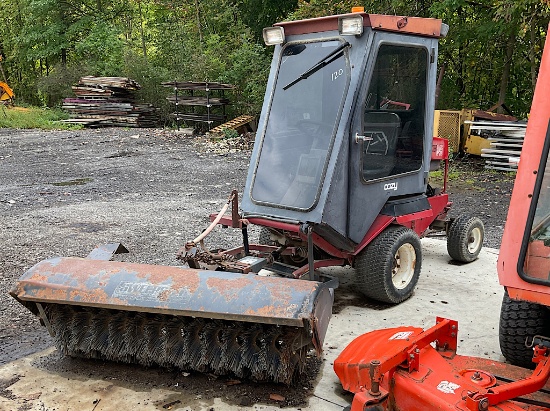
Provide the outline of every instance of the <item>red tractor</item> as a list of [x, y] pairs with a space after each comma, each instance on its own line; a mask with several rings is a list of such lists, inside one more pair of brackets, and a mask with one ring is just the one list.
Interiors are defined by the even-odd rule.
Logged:
[[[202, 234], [186, 244], [178, 255], [189, 267], [168, 267], [108, 261], [114, 252], [124, 251], [117, 243], [92, 252], [87, 258], [58, 258], [41, 261], [23, 275], [11, 294], [40, 318], [60, 350], [66, 354], [167, 366], [290, 383], [303, 368], [307, 352], [313, 348], [320, 354], [330, 318], [336, 280], [321, 274], [319, 267], [354, 266], [356, 287], [367, 297], [396, 305], [412, 295], [420, 275], [422, 259], [420, 237], [432, 231], [447, 232], [450, 257], [467, 263], [476, 259], [483, 242], [483, 223], [476, 217], [449, 218], [450, 203], [445, 185], [437, 189], [428, 184], [431, 166], [448, 165], [446, 140], [432, 138], [437, 68], [438, 39], [446, 35], [448, 26], [436, 19], [376, 15], [358, 11], [343, 15], [280, 23], [264, 30], [265, 42], [275, 48], [240, 210], [234, 192], [221, 213], [212, 217], [212, 225]], [[229, 250], [208, 249], [203, 239], [217, 223], [242, 229], [242, 244]], [[250, 225], [260, 226], [260, 244], [250, 243], [247, 230]], [[255, 275], [265, 267], [277, 276]], [[232, 217], [222, 215], [232, 203]]]

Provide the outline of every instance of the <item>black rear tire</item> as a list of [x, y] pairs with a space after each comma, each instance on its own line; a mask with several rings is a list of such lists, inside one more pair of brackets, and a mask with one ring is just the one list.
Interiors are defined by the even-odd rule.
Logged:
[[477, 259], [483, 245], [484, 233], [484, 227], [483, 223], [479, 218], [462, 215], [455, 219], [450, 226], [447, 235], [447, 249], [448, 253], [452, 259], [462, 262], [467, 263], [471, 262]]
[[499, 330], [499, 340], [501, 351], [504, 356], [511, 364], [527, 368], [534, 368], [536, 364], [532, 363], [533, 349], [525, 346], [526, 338], [530, 342], [535, 335], [540, 335], [549, 336], [550, 330], [550, 312], [547, 307], [542, 305], [523, 301], [516, 301], [511, 299], [505, 289], [501, 308]]
[[357, 256], [355, 265], [357, 286], [360, 292], [366, 296], [382, 302], [397, 304], [405, 300], [411, 296], [418, 281], [421, 269], [422, 255], [420, 239], [414, 231], [408, 228], [400, 226], [389, 226], [377, 237]]

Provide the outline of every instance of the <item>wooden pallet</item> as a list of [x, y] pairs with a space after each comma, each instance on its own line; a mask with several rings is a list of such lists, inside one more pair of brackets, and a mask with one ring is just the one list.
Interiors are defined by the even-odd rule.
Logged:
[[255, 117], [248, 115], [242, 115], [229, 121], [214, 128], [210, 130], [210, 133], [223, 133], [224, 129], [237, 129], [251, 122]]

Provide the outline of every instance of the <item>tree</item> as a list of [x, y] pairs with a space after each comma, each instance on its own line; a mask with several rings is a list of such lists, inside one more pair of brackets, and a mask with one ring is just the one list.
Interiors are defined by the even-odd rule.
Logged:
[[114, 0], [2, 0], [0, 34], [0, 50], [9, 82], [16, 90], [19, 100], [30, 103], [54, 105], [70, 95], [70, 86], [83, 74], [131, 76], [143, 84], [143, 98], [160, 105], [166, 91], [158, 86], [160, 82], [172, 80], [225, 81], [236, 85], [234, 111], [257, 113], [261, 107], [271, 52], [262, 42], [262, 29], [278, 21], [316, 17], [350, 12], [352, 6], [363, 5], [367, 13], [391, 14], [440, 18], [450, 26], [449, 35], [440, 42], [440, 63], [446, 67], [439, 104], [441, 108], [488, 108], [503, 101], [520, 117], [528, 112], [550, 14], [548, 4], [539, 0], [365, 0], [361, 2], [345, 0]]
[[[534, 87], [534, 73], [540, 61], [541, 43], [544, 39], [548, 22], [548, 6], [537, 0], [501, 0], [495, 1], [481, 0], [474, 2], [463, 0], [446, 0], [439, 2], [435, 2], [430, 9], [434, 16], [441, 18], [450, 26], [449, 36], [441, 42], [440, 53], [440, 61], [444, 62], [446, 69], [439, 106], [443, 108], [477, 108], [486, 109], [503, 102], [519, 117], [525, 116], [529, 109]], [[525, 76], [525, 71], [532, 75]]]

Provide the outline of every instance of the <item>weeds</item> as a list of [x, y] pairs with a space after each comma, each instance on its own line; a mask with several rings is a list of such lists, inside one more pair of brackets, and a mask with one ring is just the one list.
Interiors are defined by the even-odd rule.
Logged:
[[236, 130], [228, 128], [224, 128], [223, 130], [224, 138], [226, 139], [230, 139], [239, 137], [239, 133]]
[[45, 109], [34, 107], [0, 107], [0, 128], [29, 129], [40, 129], [49, 130], [58, 129], [71, 130], [83, 128], [81, 126], [64, 123], [60, 121], [69, 118], [68, 114], [59, 109]]

